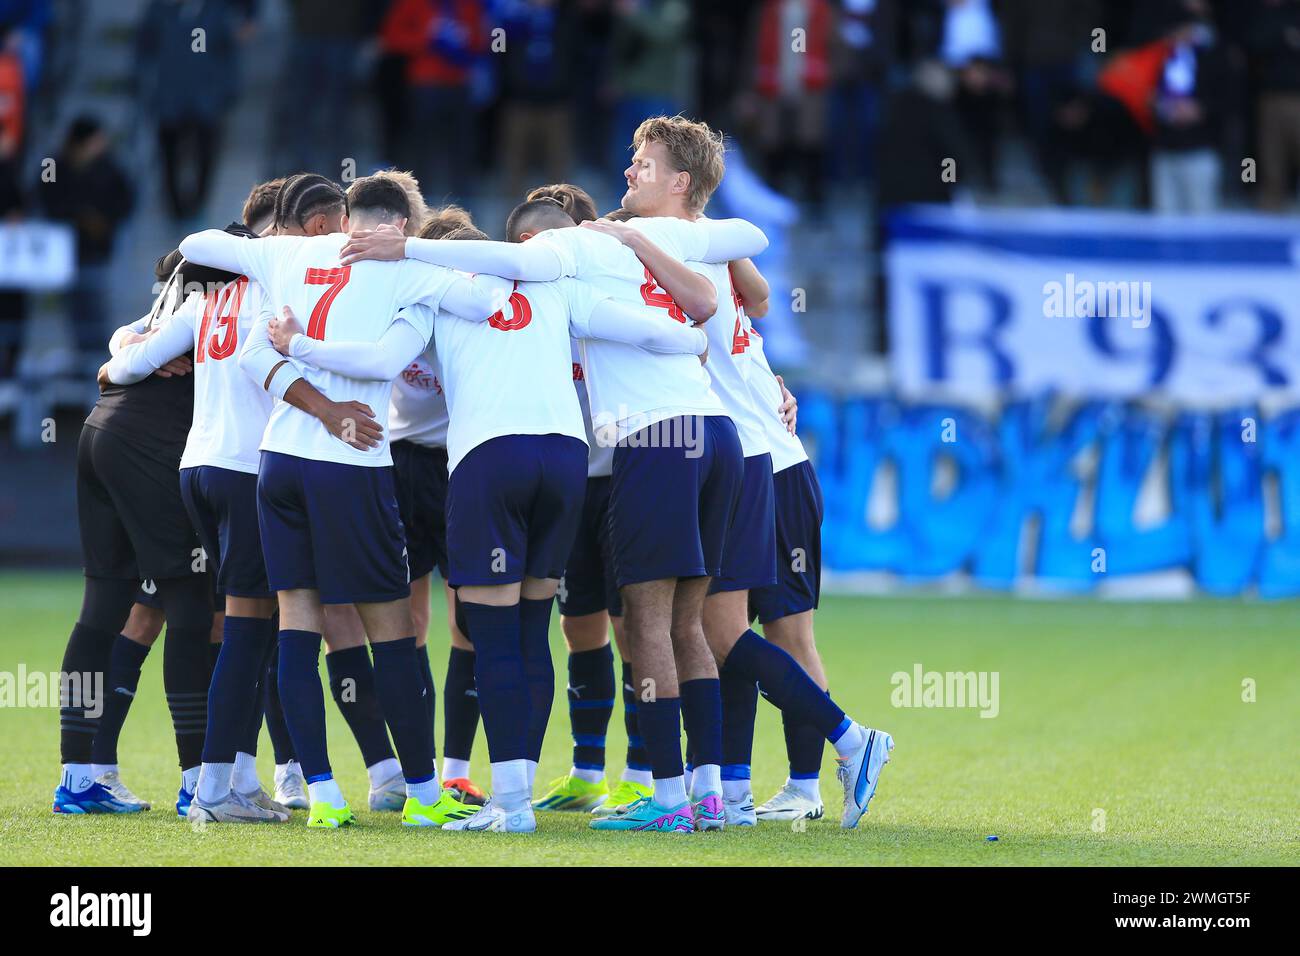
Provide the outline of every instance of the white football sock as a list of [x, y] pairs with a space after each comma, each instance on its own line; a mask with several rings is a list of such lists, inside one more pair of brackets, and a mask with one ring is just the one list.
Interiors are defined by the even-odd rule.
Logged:
[[68, 763], [63, 765], [61, 785], [73, 793], [80, 793], [86, 791], [94, 782], [93, 764]]
[[197, 766], [182, 770], [182, 788], [186, 791], [192, 794], [195, 792], [198, 782], [200, 771], [200, 766]]
[[595, 769], [573, 767], [570, 771], [570, 776], [583, 780], [590, 783], [596, 783], [600, 781], [604, 778], [604, 771]]
[[692, 774], [689, 791], [693, 799], [701, 798], [711, 792], [720, 793], [722, 789], [721, 772], [720, 765], [712, 764], [704, 764], [695, 767]]
[[693, 770], [687, 767], [684, 771], [683, 781], [684, 780], [684, 788], [689, 792], [691, 788], [693, 774]]
[[511, 811], [521, 809], [529, 802], [532, 793], [529, 783], [529, 761], [520, 759], [491, 763], [492, 802], [503, 809]]
[[210, 804], [218, 802], [230, 792], [234, 763], [210, 763], [206, 762], [201, 765], [195, 796], [202, 802]]
[[737, 803], [743, 801], [750, 793], [750, 780], [725, 780], [721, 782], [724, 801], [728, 803]]
[[442, 780], [449, 780], [463, 778], [468, 779], [470, 775], [470, 766], [469, 761], [455, 758], [444, 757], [442, 767]]
[[339, 786], [332, 777], [327, 779], [309, 783], [308, 788], [311, 802], [327, 802], [336, 809], [343, 809], [347, 804]]
[[526, 772], [526, 789], [530, 794], [534, 792], [538, 763], [532, 760], [525, 760]]
[[807, 779], [800, 779], [788, 778], [786, 782], [788, 787], [795, 790], [804, 796], [812, 800], [820, 800], [819, 781], [817, 778]]
[[667, 808], [676, 808], [686, 801], [686, 785], [684, 776], [660, 779], [656, 777], [653, 781], [654, 793], [654, 801], [662, 807]]
[[839, 738], [832, 743], [839, 757], [844, 758], [849, 757], [861, 747], [865, 739], [863, 728], [855, 722], [850, 722], [849, 726]]
[[232, 779], [232, 788], [243, 794], [251, 793], [259, 790], [261, 786], [257, 773], [255, 756], [244, 752], [237, 752], [234, 765], [234, 771]]
[[396, 758], [386, 758], [367, 767], [367, 772], [371, 788], [375, 788], [402, 773], [401, 765]]
[[437, 802], [440, 796], [441, 789], [436, 775], [429, 780], [419, 783], [406, 782], [406, 792], [409, 797], [413, 797], [426, 805], [431, 805]]
[[648, 788], [653, 786], [653, 779], [651, 771], [643, 770], [625, 769], [621, 776], [621, 780], [631, 782]]
[[91, 764], [93, 774], [96, 779], [108, 773], [119, 773], [119, 765], [115, 763], [111, 764], [96, 764]]

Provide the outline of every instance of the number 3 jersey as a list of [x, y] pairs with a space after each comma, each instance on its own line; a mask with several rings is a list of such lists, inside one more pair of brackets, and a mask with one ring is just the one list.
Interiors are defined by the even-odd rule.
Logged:
[[[324, 341], [377, 342], [405, 306], [421, 301], [431, 308], [407, 311], [402, 318], [413, 325], [427, 344], [432, 335], [431, 316], [449, 287], [460, 278], [454, 271], [413, 260], [360, 262], [341, 267], [338, 254], [349, 237], [342, 233], [313, 237], [281, 237], [228, 241], [222, 234], [209, 231], [188, 237], [180, 246], [187, 258], [240, 272], [262, 283], [270, 311], [280, 318], [283, 306], [289, 307], [308, 338]], [[328, 398], [336, 402], [357, 401], [368, 406], [385, 432], [380, 446], [362, 451], [332, 436], [320, 421], [286, 402], [277, 403], [270, 417], [260, 449], [315, 460], [373, 467], [392, 465], [388, 444], [388, 420], [393, 380], [360, 380], [291, 360], [299, 374]]]
[[441, 312], [436, 319], [436, 346], [443, 371], [450, 416], [448, 439], [449, 470], [453, 472], [467, 453], [488, 440], [507, 435], [564, 435], [587, 442], [582, 410], [572, 385], [571, 336], [588, 335], [591, 312], [606, 297], [585, 283], [565, 278], [550, 282], [517, 282], [504, 307], [485, 322], [471, 322]]

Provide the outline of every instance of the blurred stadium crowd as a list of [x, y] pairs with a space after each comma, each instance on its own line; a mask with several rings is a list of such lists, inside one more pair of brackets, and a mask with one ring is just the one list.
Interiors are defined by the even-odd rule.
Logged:
[[[213, 186], [226, 164], [253, 162], [246, 180], [303, 168], [343, 175], [389, 165], [415, 170], [433, 200], [451, 196], [478, 211], [537, 182], [576, 179], [612, 202], [632, 129], [646, 115], [684, 111], [725, 130], [765, 187], [798, 203], [797, 229], [838, 228], [838, 246], [853, 267], [872, 274], [883, 211], [898, 203], [968, 201], [1004, 205], [1087, 205], [1199, 213], [1231, 205], [1283, 210], [1293, 204], [1300, 161], [1300, 0], [360, 0], [158, 0], [104, 4], [58, 0], [0, 0], [0, 216], [65, 221], [76, 231], [77, 277], [62, 297], [79, 350], [100, 353], [108, 329], [134, 316], [117, 314], [108, 282], [120, 235], [134, 217], [154, 216], [156, 235], [177, 235], [204, 218], [229, 219], [229, 210], [213, 202]], [[0, 289], [0, 381], [15, 374], [32, 295], [18, 287]], [[94, 55], [108, 36], [128, 49], [126, 76], [114, 90], [89, 90], [67, 63]], [[258, 115], [257, 135], [231, 134], [231, 114], [242, 106]], [[883, 326], [869, 285], [856, 321]], [[130, 114], [104, 115], [108, 93], [130, 102]], [[1242, 181], [1246, 158], [1259, 159], [1260, 182]], [[53, 183], [40, 177], [47, 156], [59, 171]], [[195, 55], [191, 37], [202, 27], [206, 55]], [[92, 34], [88, 26], [106, 17], [111, 29]], [[954, 175], [940, 175], [945, 159], [955, 159]], [[132, 133], [145, 149], [124, 144]], [[883, 335], [862, 342], [882, 348]]]

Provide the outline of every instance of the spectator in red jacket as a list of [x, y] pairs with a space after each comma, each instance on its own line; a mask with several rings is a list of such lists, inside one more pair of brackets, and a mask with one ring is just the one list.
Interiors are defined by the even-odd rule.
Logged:
[[827, 132], [827, 96], [831, 81], [830, 53], [835, 12], [828, 0], [765, 0], [759, 13], [754, 54], [755, 73], [753, 90], [756, 98], [750, 101], [766, 180], [777, 189], [792, 175], [802, 198], [812, 203], [816, 212], [823, 210], [825, 195]]
[[405, 56], [416, 149], [415, 165], [417, 177], [431, 195], [468, 196], [477, 130], [477, 112], [471, 97], [471, 75], [475, 60], [487, 50], [487, 31], [481, 2], [473, 0], [395, 0], [381, 27], [381, 45], [386, 52]]

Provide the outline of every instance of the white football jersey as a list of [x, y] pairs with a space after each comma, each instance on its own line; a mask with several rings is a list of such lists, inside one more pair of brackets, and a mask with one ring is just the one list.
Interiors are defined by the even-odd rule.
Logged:
[[583, 335], [592, 308], [606, 297], [587, 285], [569, 278], [548, 282], [517, 282], [506, 306], [484, 322], [473, 322], [440, 312], [435, 321], [435, 343], [443, 370], [450, 421], [448, 436], [448, 465], [451, 472], [472, 448], [499, 436], [559, 434], [587, 441], [581, 408], [571, 380], [573, 375], [571, 335]]
[[589, 449], [588, 478], [611, 476], [614, 450], [614, 444], [599, 441], [595, 434], [591, 419], [590, 403], [581, 356], [580, 340], [575, 338], [572, 342], [572, 372], [574, 384], [583, 416]]
[[258, 471], [260, 444], [276, 399], [239, 367], [239, 351], [264, 308], [264, 293], [260, 284], [242, 275], [237, 281], [205, 297], [194, 323], [194, 419], [179, 467], [213, 466], [254, 474]]
[[752, 323], [747, 323], [749, 342], [747, 351], [752, 363], [748, 383], [753, 394], [755, 407], [764, 426], [773, 460], [773, 472], [777, 472], [810, 459], [797, 435], [791, 435], [780, 418], [778, 411], [783, 400], [782, 390], [765, 357], [762, 338], [753, 327]]
[[[449, 412], [435, 345], [431, 340], [429, 347], [408, 365], [394, 382], [389, 415], [389, 441], [407, 440], [426, 447], [446, 448], [447, 442]], [[424, 309], [426, 306], [413, 306], [412, 309]]]
[[717, 394], [737, 428], [744, 456], [749, 457], [767, 453], [771, 450], [764, 426], [748, 383], [751, 361], [748, 352], [750, 341], [748, 321], [732, 283], [728, 263], [687, 262], [688, 267], [709, 279], [714, 286], [717, 297], [717, 311], [704, 326], [709, 342], [709, 355], [706, 367], [713, 391]]
[[[346, 266], [339, 265], [339, 253], [349, 236], [341, 233], [315, 237], [270, 237], [222, 244], [238, 261], [238, 270], [263, 284], [271, 311], [278, 316], [286, 304], [304, 327], [306, 337], [323, 341], [378, 342], [402, 308], [420, 301], [435, 309], [448, 288], [460, 278], [454, 271], [414, 260], [362, 261]], [[332, 436], [318, 419], [283, 401], [272, 412], [260, 449], [310, 459], [373, 467], [390, 466], [388, 415], [393, 382], [355, 379], [294, 361], [302, 377], [332, 401], [358, 401], [370, 407], [385, 432], [379, 447], [359, 450]], [[431, 310], [413, 310], [405, 315], [428, 342], [433, 328], [417, 324], [431, 315]]]
[[[711, 388], [708, 374], [695, 355], [653, 353], [629, 344], [588, 339], [581, 342], [581, 363], [587, 384], [593, 423], [602, 440], [610, 444], [661, 420], [682, 415], [726, 415], [726, 410]], [[685, 322], [689, 320], [630, 249], [612, 237], [590, 229], [566, 228], [545, 231], [527, 241], [548, 244], [559, 256], [564, 276], [577, 276], [617, 302], [663, 316], [666, 321]], [[681, 260], [703, 258], [707, 251], [707, 237], [691, 222], [672, 218], [632, 219], [629, 224], [644, 231], [663, 251]]]

